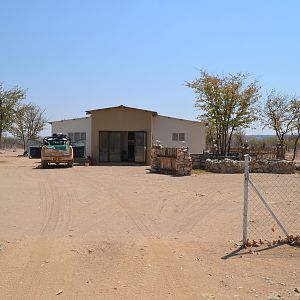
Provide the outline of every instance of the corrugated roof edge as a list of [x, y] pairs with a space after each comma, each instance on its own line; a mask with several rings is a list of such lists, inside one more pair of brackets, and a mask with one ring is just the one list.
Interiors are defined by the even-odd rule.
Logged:
[[90, 116], [86, 116], [86, 117], [75, 118], [67, 119], [58, 120], [47, 122], [50, 124], [57, 122], [69, 121], [73, 120], [86, 119], [90, 118]]
[[158, 113], [155, 111], [143, 109], [132, 107], [125, 106], [123, 105], [118, 105], [120, 106], [115, 106], [111, 107], [103, 108], [88, 110], [87, 109], [86, 114], [92, 114], [90, 113], [96, 111], [105, 110], [119, 108], [125, 108], [130, 109], [143, 111], [150, 112], [156, 114]]

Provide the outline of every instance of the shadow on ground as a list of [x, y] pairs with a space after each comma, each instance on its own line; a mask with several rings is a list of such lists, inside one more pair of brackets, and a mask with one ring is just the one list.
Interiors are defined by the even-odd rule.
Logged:
[[286, 245], [293, 247], [300, 247], [297, 245], [292, 245], [285, 243], [277, 243], [277, 244], [269, 246], [260, 247], [256, 248], [247, 248], [243, 246], [241, 246], [234, 250], [230, 253], [222, 257], [220, 258], [224, 260], [238, 256], [251, 255], [267, 251], [271, 251], [273, 249]]
[[[61, 164], [57, 165], [55, 164], [52, 164], [48, 165], [46, 169], [72, 169], [66, 165], [68, 164]], [[39, 165], [36, 166], [32, 168], [34, 169], [43, 169], [40, 163], [40, 162], [35, 163]], [[83, 167], [84, 165], [85, 164], [78, 163], [74, 163], [73, 167]]]

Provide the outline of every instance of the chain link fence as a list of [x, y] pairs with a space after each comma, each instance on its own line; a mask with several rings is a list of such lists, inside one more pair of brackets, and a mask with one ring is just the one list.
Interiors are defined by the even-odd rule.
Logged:
[[244, 245], [248, 245], [257, 246], [257, 244], [271, 243], [273, 244], [284, 239], [293, 240], [300, 234], [300, 174], [281, 174], [259, 173], [249, 173], [249, 157], [246, 157], [245, 162], [244, 201], [244, 216], [243, 241]]

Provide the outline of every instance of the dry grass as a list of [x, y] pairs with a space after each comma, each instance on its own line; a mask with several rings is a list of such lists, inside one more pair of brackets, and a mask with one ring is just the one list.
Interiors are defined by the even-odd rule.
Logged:
[[213, 173], [206, 170], [200, 169], [193, 169], [192, 172], [192, 174], [198, 175], [205, 174], [211, 174]]

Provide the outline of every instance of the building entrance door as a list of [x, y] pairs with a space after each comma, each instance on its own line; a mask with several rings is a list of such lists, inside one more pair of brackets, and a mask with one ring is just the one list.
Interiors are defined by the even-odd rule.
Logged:
[[99, 131], [99, 162], [125, 162], [146, 163], [146, 132], [122, 131]]
[[135, 132], [135, 146], [134, 150], [135, 158], [135, 162], [139, 162], [141, 163], [146, 161], [146, 133], [144, 132]]

